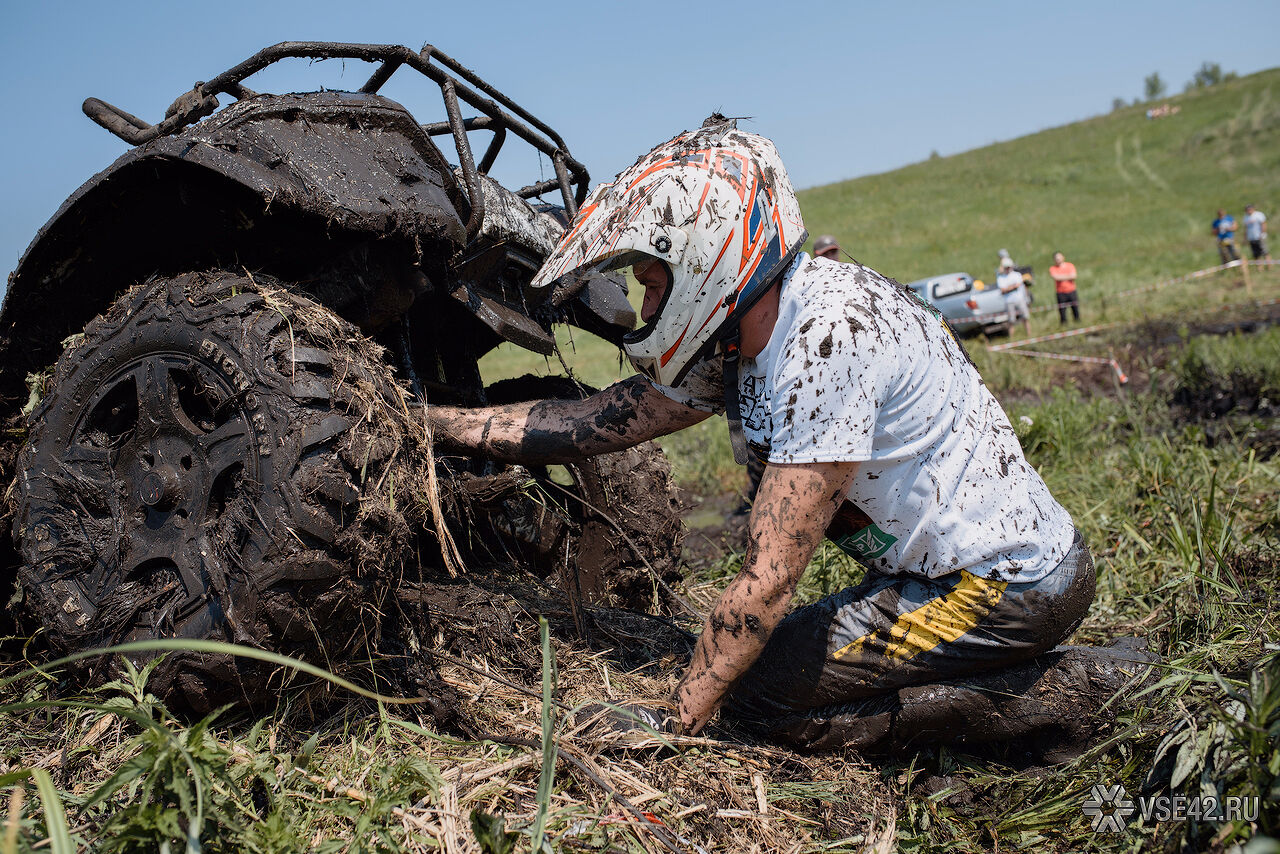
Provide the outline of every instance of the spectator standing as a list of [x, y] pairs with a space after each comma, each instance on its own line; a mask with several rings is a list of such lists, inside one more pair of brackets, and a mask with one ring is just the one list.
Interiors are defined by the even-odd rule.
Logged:
[[837, 262], [840, 247], [835, 237], [831, 235], [820, 235], [814, 240], [813, 249], [814, 256], [826, 258]]
[[996, 280], [997, 286], [1004, 296], [1010, 324], [1022, 321], [1026, 335], [1030, 337], [1029, 311], [1028, 296], [1022, 273], [1014, 267], [1012, 259], [1006, 256], [1002, 259], [999, 273]]
[[1055, 281], [1060, 324], [1065, 324], [1067, 319], [1067, 309], [1070, 308], [1074, 320], [1078, 321], [1080, 316], [1076, 283], [1077, 273], [1075, 266], [1070, 262], [1066, 261], [1062, 252], [1056, 252], [1053, 257], [1054, 264], [1049, 269], [1050, 276]]
[[1272, 260], [1269, 251], [1266, 241], [1267, 235], [1267, 217], [1252, 204], [1248, 204], [1245, 208], [1245, 214], [1243, 221], [1245, 226], [1246, 238], [1249, 242], [1253, 259]]
[[1012, 264], [1012, 260], [1008, 249], [1002, 248], [998, 250], [999, 258], [995, 274], [997, 278], [1001, 275], [1004, 270], [1004, 267], [1006, 260]]
[[1218, 250], [1223, 264], [1240, 259], [1235, 246], [1234, 236], [1237, 226], [1233, 217], [1226, 213], [1225, 209], [1217, 209], [1217, 217], [1211, 225], [1211, 231], [1217, 239]]

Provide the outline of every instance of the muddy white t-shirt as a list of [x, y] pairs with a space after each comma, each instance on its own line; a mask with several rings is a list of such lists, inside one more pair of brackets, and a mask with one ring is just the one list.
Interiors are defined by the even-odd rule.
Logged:
[[[740, 363], [740, 398], [744, 432], [754, 451], [771, 464], [861, 461], [855, 482], [827, 533], [838, 545], [875, 571], [939, 577], [963, 569], [986, 578], [1018, 583], [1039, 580], [1061, 561], [1073, 541], [1073, 522], [1026, 459], [1008, 419], [941, 318], [904, 287], [867, 268], [801, 254], [784, 278], [777, 324], [763, 352]], [[677, 388], [657, 387], [672, 399], [706, 411], [723, 412], [722, 364], [717, 357], [697, 365]]]

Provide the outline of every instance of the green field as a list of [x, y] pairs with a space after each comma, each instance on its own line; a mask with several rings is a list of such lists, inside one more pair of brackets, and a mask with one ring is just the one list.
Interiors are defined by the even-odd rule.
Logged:
[[[1175, 115], [1149, 121], [1145, 104], [950, 157], [933, 159], [897, 170], [799, 192], [802, 211], [811, 236], [830, 232], [855, 259], [903, 282], [960, 269], [990, 282], [1000, 248], [1007, 248], [1018, 263], [1036, 267], [1041, 306], [1053, 300], [1047, 273], [1053, 251], [1061, 249], [1078, 268], [1082, 309], [1097, 318], [1105, 303], [1109, 319], [1134, 313], [1164, 314], [1171, 294], [1175, 310], [1198, 304], [1204, 288], [1186, 285], [1121, 306], [1105, 296], [1220, 263], [1209, 227], [1218, 207], [1226, 208], [1239, 222], [1245, 202], [1280, 217], [1280, 68], [1167, 99], [1181, 110]], [[576, 348], [566, 347], [566, 359], [590, 381], [601, 384], [621, 376], [614, 357], [585, 335], [576, 335]], [[505, 350], [485, 365], [495, 378], [544, 369], [542, 359]]]
[[[585, 739], [563, 706], [669, 695], [681, 670], [678, 654], [637, 668], [563, 630], [546, 637], [528, 612], [511, 615], [511, 653], [439, 668], [461, 704], [455, 719], [428, 706], [376, 702], [282, 666], [283, 703], [267, 713], [227, 712], [195, 725], [172, 715], [145, 692], [145, 669], [86, 695], [67, 687], [33, 642], [0, 666], [1, 853], [95, 851], [719, 851], [874, 852], [1280, 851], [1280, 328], [1267, 301], [1280, 297], [1280, 274], [1230, 272], [1139, 297], [1117, 298], [1122, 291], [1217, 263], [1207, 224], [1219, 205], [1238, 215], [1245, 200], [1280, 218], [1280, 69], [1170, 99], [1180, 114], [1149, 122], [1137, 107], [994, 146], [800, 194], [810, 233], [834, 233], [858, 260], [903, 280], [957, 269], [988, 277], [1000, 246], [1041, 270], [1057, 248], [1078, 265], [1085, 321], [1134, 321], [1099, 334], [1055, 343], [1054, 351], [1120, 358], [1133, 379], [1121, 390], [1104, 366], [1049, 362], [987, 351], [981, 338], [968, 342], [977, 366], [1004, 406], [1028, 456], [1090, 542], [1099, 574], [1098, 595], [1074, 642], [1096, 644], [1136, 635], [1163, 659], [1150, 684], [1113, 697], [1114, 719], [1082, 757], [1048, 768], [940, 747], [868, 762], [851, 752], [825, 758], [702, 738], [629, 750]], [[1094, 784], [1123, 785], [1128, 794], [1260, 798], [1260, 816], [1138, 823], [1117, 834], [1095, 833], [1081, 807]], [[681, 483], [693, 497], [723, 499], [741, 485], [721, 418], [662, 441]], [[604, 341], [561, 331], [562, 354], [583, 380], [600, 386], [630, 372]], [[862, 569], [833, 548], [821, 547], [801, 585], [798, 600], [808, 601], [857, 579]], [[741, 564], [733, 553], [691, 571], [683, 594], [703, 609]], [[486, 379], [561, 371], [560, 362], [505, 347], [482, 363]], [[381, 687], [381, 661], [343, 670]], [[639, 809], [663, 823], [663, 836], [631, 819]], [[1057, 318], [1040, 313], [1034, 331], [1057, 330]]]
[[799, 194], [810, 234], [832, 233], [856, 259], [903, 282], [959, 269], [988, 280], [995, 270], [998, 248], [1008, 248], [1016, 261], [1046, 271], [1055, 250], [1061, 250], [1079, 268], [1081, 300], [1087, 306], [1096, 296], [1219, 263], [1209, 228], [1217, 207], [1225, 208], [1239, 220], [1248, 201], [1269, 213], [1280, 199], [1280, 68], [1168, 99], [1181, 110], [1174, 116], [1147, 120], [1144, 104], [950, 157], [929, 160], [894, 171], [808, 190]]

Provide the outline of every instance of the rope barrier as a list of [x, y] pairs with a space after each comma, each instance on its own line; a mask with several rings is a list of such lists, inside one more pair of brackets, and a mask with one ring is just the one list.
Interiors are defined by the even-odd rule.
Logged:
[[1108, 298], [1118, 298], [1155, 291], [1171, 285], [1206, 277], [1226, 270], [1244, 266], [1260, 267], [1268, 267], [1276, 264], [1276, 260], [1252, 260], [1238, 259], [1233, 261], [1154, 283], [1152, 284], [1109, 295]]
[[[1229, 269], [1237, 268], [1246, 265], [1259, 268], [1273, 266], [1280, 262], [1274, 259], [1268, 260], [1253, 260], [1237, 259], [1237, 260], [1168, 279], [1159, 281], [1155, 283], [1112, 294], [1105, 295], [1107, 299], [1120, 298], [1153, 292], [1169, 286], [1213, 275]], [[1059, 307], [1055, 302], [1032, 307], [1029, 312], [1033, 313], [1051, 311]]]
[[[1105, 364], [1112, 368], [1120, 384], [1127, 384], [1129, 378], [1115, 358], [1055, 353], [1020, 349], [1036, 344], [1084, 335], [1121, 326], [1132, 325], [1137, 321], [1116, 321], [1030, 338], [1020, 341], [988, 346], [988, 351], [1030, 357], [1090, 364]], [[1114, 299], [1152, 292], [1171, 285], [1206, 277], [1234, 268], [1247, 266], [1268, 267], [1277, 264], [1277, 260], [1237, 260], [1106, 296]], [[1253, 301], [1216, 307], [1219, 312], [1248, 307], [1258, 307], [1280, 304], [1280, 298], [1263, 301]], [[1057, 305], [1047, 305], [1034, 307], [1031, 312], [1053, 310]], [[1000, 315], [987, 315], [983, 317], [997, 317]]]
[[1015, 351], [1011, 354], [1024, 356], [1085, 363], [1109, 365], [1113, 370], [1120, 384], [1127, 384], [1128, 378], [1116, 359], [1111, 358], [1084, 356], [1078, 356], [1067, 354], [1050, 353], [1038, 351]]
[[[1253, 267], [1269, 267], [1280, 263], [1276, 260], [1253, 260], [1237, 259], [1237, 260], [1157, 282], [1152, 284], [1112, 294], [1105, 295], [1107, 299], [1113, 299], [1148, 293], [1173, 285], [1213, 275], [1229, 269], [1241, 267], [1247, 264]], [[1008, 320], [1008, 310], [1002, 312], [968, 316], [956, 319], [957, 322], [986, 324]], [[1029, 307], [1028, 311], [1033, 314], [1057, 309], [1058, 305], [1054, 302]]]
[[1039, 343], [1083, 335], [1123, 325], [1124, 321], [1117, 321], [1102, 324], [1049, 334], [1020, 341], [1006, 343], [998, 345], [988, 345], [988, 350], [992, 352], [1002, 352]]

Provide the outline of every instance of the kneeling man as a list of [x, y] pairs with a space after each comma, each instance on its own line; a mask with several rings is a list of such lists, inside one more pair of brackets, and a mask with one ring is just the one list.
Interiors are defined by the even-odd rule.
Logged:
[[[769, 738], [797, 744], [831, 746], [859, 732], [851, 705], [904, 688], [1009, 668], [1053, 648], [1078, 626], [1094, 596], [1094, 564], [1071, 519], [1024, 456], [1007, 417], [942, 319], [905, 288], [870, 269], [800, 253], [807, 235], [790, 181], [771, 141], [710, 119], [707, 125], [662, 144], [593, 193], [536, 279], [544, 284], [586, 271], [630, 267], [645, 289], [641, 326], [624, 343], [638, 374], [581, 401], [544, 401], [481, 409], [431, 408], [436, 440], [470, 452], [512, 462], [553, 464], [618, 450], [726, 413], [740, 464], [752, 453], [765, 461], [742, 567], [710, 612], [674, 699], [682, 731], [696, 734], [719, 709]], [[861, 584], [788, 613], [795, 587], [824, 534], [868, 568]]]

